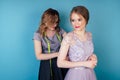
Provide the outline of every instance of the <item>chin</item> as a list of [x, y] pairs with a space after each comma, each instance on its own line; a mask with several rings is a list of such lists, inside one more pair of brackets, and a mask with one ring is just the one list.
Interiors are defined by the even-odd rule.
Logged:
[[51, 28], [50, 30], [55, 30], [55, 28]]
[[74, 29], [77, 31], [81, 31], [83, 29]]

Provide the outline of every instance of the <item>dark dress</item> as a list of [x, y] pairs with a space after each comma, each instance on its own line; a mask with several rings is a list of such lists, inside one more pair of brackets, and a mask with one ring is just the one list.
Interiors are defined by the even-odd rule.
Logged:
[[[57, 58], [53, 58], [52, 60], [51, 58], [51, 68], [50, 65], [50, 60], [41, 60], [40, 62], [40, 66], [39, 71], [38, 80], [64, 80], [65, 74], [66, 76], [67, 69], [62, 68], [58, 68], [57, 65]], [[56, 52], [58, 52], [59, 51], [61, 42], [59, 40], [56, 34], [52, 37], [47, 38], [49, 37], [46, 38], [49, 40], [50, 44], [50, 51], [51, 53]], [[46, 37], [41, 37], [38, 31], [34, 33], [34, 38], [32, 39], [36, 40], [41, 41], [42, 49], [42, 53], [48, 53], [48, 47], [47, 42], [45, 38]], [[62, 30], [60, 30], [59, 35], [59, 36], [62, 40], [62, 34], [65, 32]], [[51, 69], [52, 71], [52, 77], [51, 74]]]

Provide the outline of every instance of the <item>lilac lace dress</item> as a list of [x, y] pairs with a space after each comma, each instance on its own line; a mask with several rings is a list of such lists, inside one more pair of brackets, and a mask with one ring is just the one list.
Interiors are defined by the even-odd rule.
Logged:
[[[76, 62], [81, 61], [85, 61], [89, 58], [88, 57], [92, 55], [94, 49], [92, 41], [91, 33], [89, 32], [87, 32], [87, 40], [85, 41], [81, 41], [74, 32], [70, 32], [70, 34], [69, 32], [63, 40], [68, 44], [70, 44], [69, 50], [68, 54], [70, 61]], [[96, 76], [95, 75], [94, 70], [86, 67], [73, 67], [75, 68], [70, 68], [66, 75], [65, 79], [63, 80], [96, 80]]]

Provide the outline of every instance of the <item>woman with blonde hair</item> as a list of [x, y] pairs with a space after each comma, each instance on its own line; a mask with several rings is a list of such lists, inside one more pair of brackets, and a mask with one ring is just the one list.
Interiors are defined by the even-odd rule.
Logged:
[[48, 9], [43, 13], [40, 24], [39, 28], [34, 34], [34, 39], [33, 37], [35, 50], [36, 56], [36, 58], [41, 61], [40, 64], [39, 75], [38, 80], [63, 80], [66, 73], [67, 69], [62, 69], [57, 67], [57, 61], [58, 53], [62, 39], [65, 34], [67, 34], [63, 31], [65, 30], [60, 29], [59, 24], [60, 20], [58, 11], [54, 9], [50, 8]]

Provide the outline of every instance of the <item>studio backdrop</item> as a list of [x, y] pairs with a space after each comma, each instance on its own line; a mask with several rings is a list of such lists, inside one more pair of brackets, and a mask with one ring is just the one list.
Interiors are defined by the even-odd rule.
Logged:
[[118, 0], [0, 0], [0, 80], [37, 80], [39, 67], [39, 62], [40, 61], [36, 60], [34, 48], [33, 40], [32, 40], [34, 32], [37, 30], [40, 22], [41, 17], [43, 13], [46, 9], [51, 8], [58, 10], [60, 14], [60, 20], [61, 18], [60, 27], [62, 28], [67, 32], [68, 32], [72, 31], [72, 27], [69, 21], [69, 16], [70, 12], [73, 7], [78, 5], [82, 5], [87, 7], [90, 13], [90, 19], [86, 29], [91, 32], [92, 32], [93, 39], [95, 51], [93, 52], [97, 55], [98, 59], [98, 63], [96, 68], [95, 69], [96, 74], [98, 80], [120, 80], [120, 35], [119, 37], [120, 31], [120, 4], [119, 6], [120, 1]]

